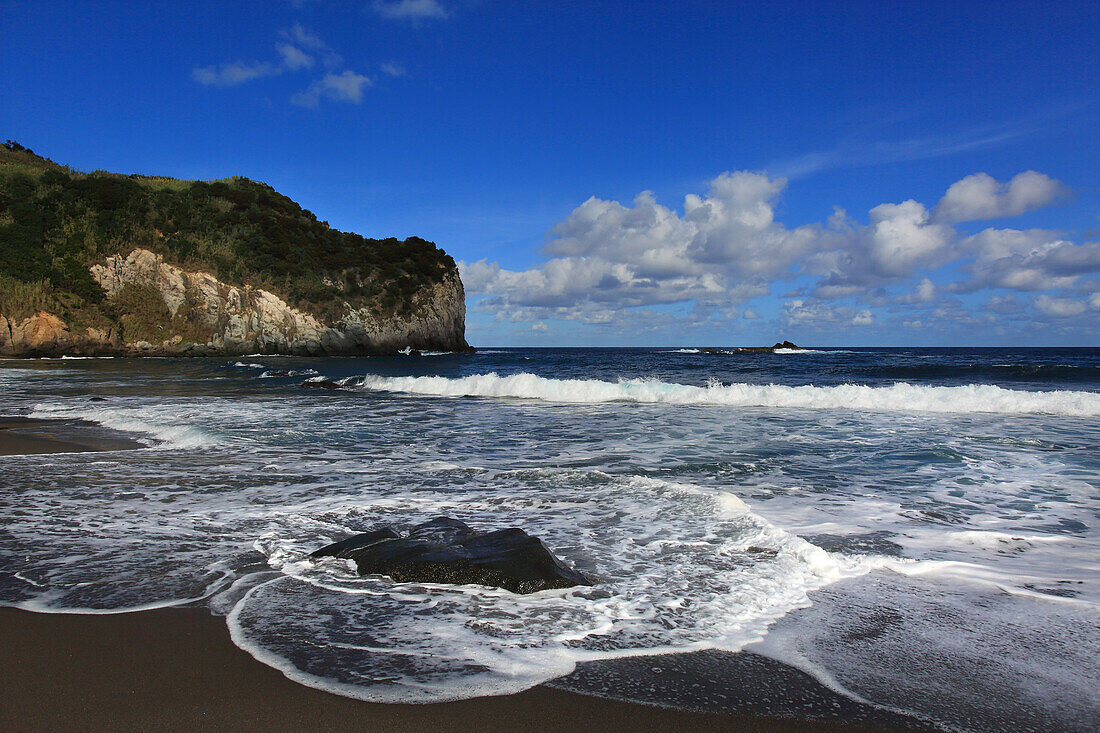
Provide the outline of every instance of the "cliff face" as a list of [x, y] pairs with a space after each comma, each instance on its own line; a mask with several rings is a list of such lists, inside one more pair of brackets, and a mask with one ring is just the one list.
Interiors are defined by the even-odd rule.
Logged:
[[125, 257], [112, 256], [90, 268], [91, 275], [106, 293], [108, 304], [128, 293], [140, 293], [148, 300], [145, 310], [162, 315], [158, 318], [143, 313], [142, 339], [128, 333], [124, 314], [121, 328], [76, 327], [45, 311], [17, 321], [0, 315], [0, 355], [110, 354], [115, 355], [194, 355], [276, 353], [311, 355], [392, 353], [405, 348], [460, 351], [469, 349], [464, 337], [465, 304], [463, 287], [456, 271], [446, 271], [440, 280], [421, 286], [411, 295], [411, 309], [387, 314], [375, 308], [354, 308], [345, 304], [343, 317], [334, 322], [322, 322], [318, 317], [292, 307], [270, 291], [225, 283], [204, 272], [189, 272], [168, 263], [152, 251], [136, 248]]

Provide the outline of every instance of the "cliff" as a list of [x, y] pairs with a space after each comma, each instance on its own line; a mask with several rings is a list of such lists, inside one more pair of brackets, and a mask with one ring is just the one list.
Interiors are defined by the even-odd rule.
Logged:
[[376, 240], [337, 231], [268, 186], [242, 178], [209, 183], [102, 173], [82, 174], [56, 165], [11, 142], [0, 147], [0, 355], [202, 355], [254, 353], [333, 354], [381, 354], [406, 348], [466, 351], [464, 291], [453, 259], [429, 242], [417, 238]]

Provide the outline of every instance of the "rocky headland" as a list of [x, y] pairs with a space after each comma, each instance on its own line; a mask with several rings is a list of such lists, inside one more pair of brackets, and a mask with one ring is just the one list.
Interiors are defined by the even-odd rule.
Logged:
[[191, 356], [272, 353], [305, 355], [388, 354], [404, 350], [466, 351], [464, 290], [454, 260], [433, 244], [417, 238], [376, 240], [336, 231], [266, 185], [241, 178], [207, 182], [71, 171], [10, 142], [0, 147], [0, 355], [34, 357], [72, 355]]

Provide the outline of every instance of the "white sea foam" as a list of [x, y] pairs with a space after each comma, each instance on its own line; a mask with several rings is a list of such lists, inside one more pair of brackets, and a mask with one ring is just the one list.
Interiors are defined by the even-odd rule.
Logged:
[[481, 397], [530, 399], [564, 403], [599, 403], [622, 402], [665, 404], [882, 411], [918, 411], [944, 413], [1054, 414], [1067, 416], [1090, 417], [1100, 415], [1100, 392], [1068, 391], [1027, 391], [1006, 389], [995, 385], [931, 386], [899, 382], [885, 387], [849, 384], [823, 387], [811, 386], [764, 385], [737, 383], [726, 385], [714, 382], [705, 387], [663, 382], [653, 379], [610, 382], [601, 380], [555, 379], [528, 373], [500, 376], [496, 372], [459, 378], [437, 377], [393, 377], [366, 375], [359, 385], [365, 390], [449, 397]]
[[[837, 580], [903, 561], [834, 555], [770, 524], [734, 494], [642, 477], [616, 477], [596, 471], [537, 469], [496, 472], [486, 479], [495, 487], [503, 482], [513, 488], [507, 495], [470, 486], [461, 494], [408, 491], [398, 501], [380, 500], [325, 513], [329, 535], [342, 537], [341, 525], [365, 526], [380, 521], [412, 522], [440, 514], [463, 517], [479, 528], [522, 515], [523, 525], [597, 581], [597, 585], [522, 596], [479, 586], [441, 586], [358, 576], [346, 561], [304, 559], [303, 531], [269, 531], [255, 545], [283, 575], [249, 589], [228, 617], [234, 642], [301, 683], [345, 695], [384, 702], [429, 702], [516, 692], [567, 673], [581, 661], [714, 648], [735, 650], [762, 637], [774, 619], [808, 603], [807, 593]], [[320, 519], [287, 514], [284, 520], [316, 537]], [[338, 627], [324, 621], [335, 612], [344, 620]], [[300, 644], [307, 635], [317, 646]]]
[[216, 438], [185, 419], [165, 414], [165, 411], [150, 407], [105, 406], [81, 404], [49, 403], [38, 403], [32, 410], [29, 417], [42, 418], [75, 418], [95, 423], [117, 431], [140, 434], [141, 441], [154, 448], [173, 449], [191, 449], [209, 447], [219, 443]]
[[277, 373], [281, 370], [266, 370], [258, 376], [260, 378], [294, 377], [301, 376], [315, 376], [319, 374], [315, 369], [308, 368], [303, 370], [288, 370], [283, 373]]

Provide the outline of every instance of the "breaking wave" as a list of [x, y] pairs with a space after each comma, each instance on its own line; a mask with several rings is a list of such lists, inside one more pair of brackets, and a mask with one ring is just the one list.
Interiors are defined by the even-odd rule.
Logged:
[[884, 387], [850, 384], [823, 387], [736, 383], [726, 385], [713, 381], [704, 387], [643, 379], [614, 382], [588, 379], [556, 379], [525, 373], [503, 376], [493, 372], [459, 378], [364, 376], [358, 387], [365, 390], [447, 397], [477, 397], [529, 399], [563, 403], [596, 403], [625, 402], [682, 405], [700, 405], [880, 411], [914, 411], [953, 413], [1048, 414], [1081, 417], [1100, 416], [1100, 392], [1011, 390], [993, 385], [929, 386], [899, 382]]

